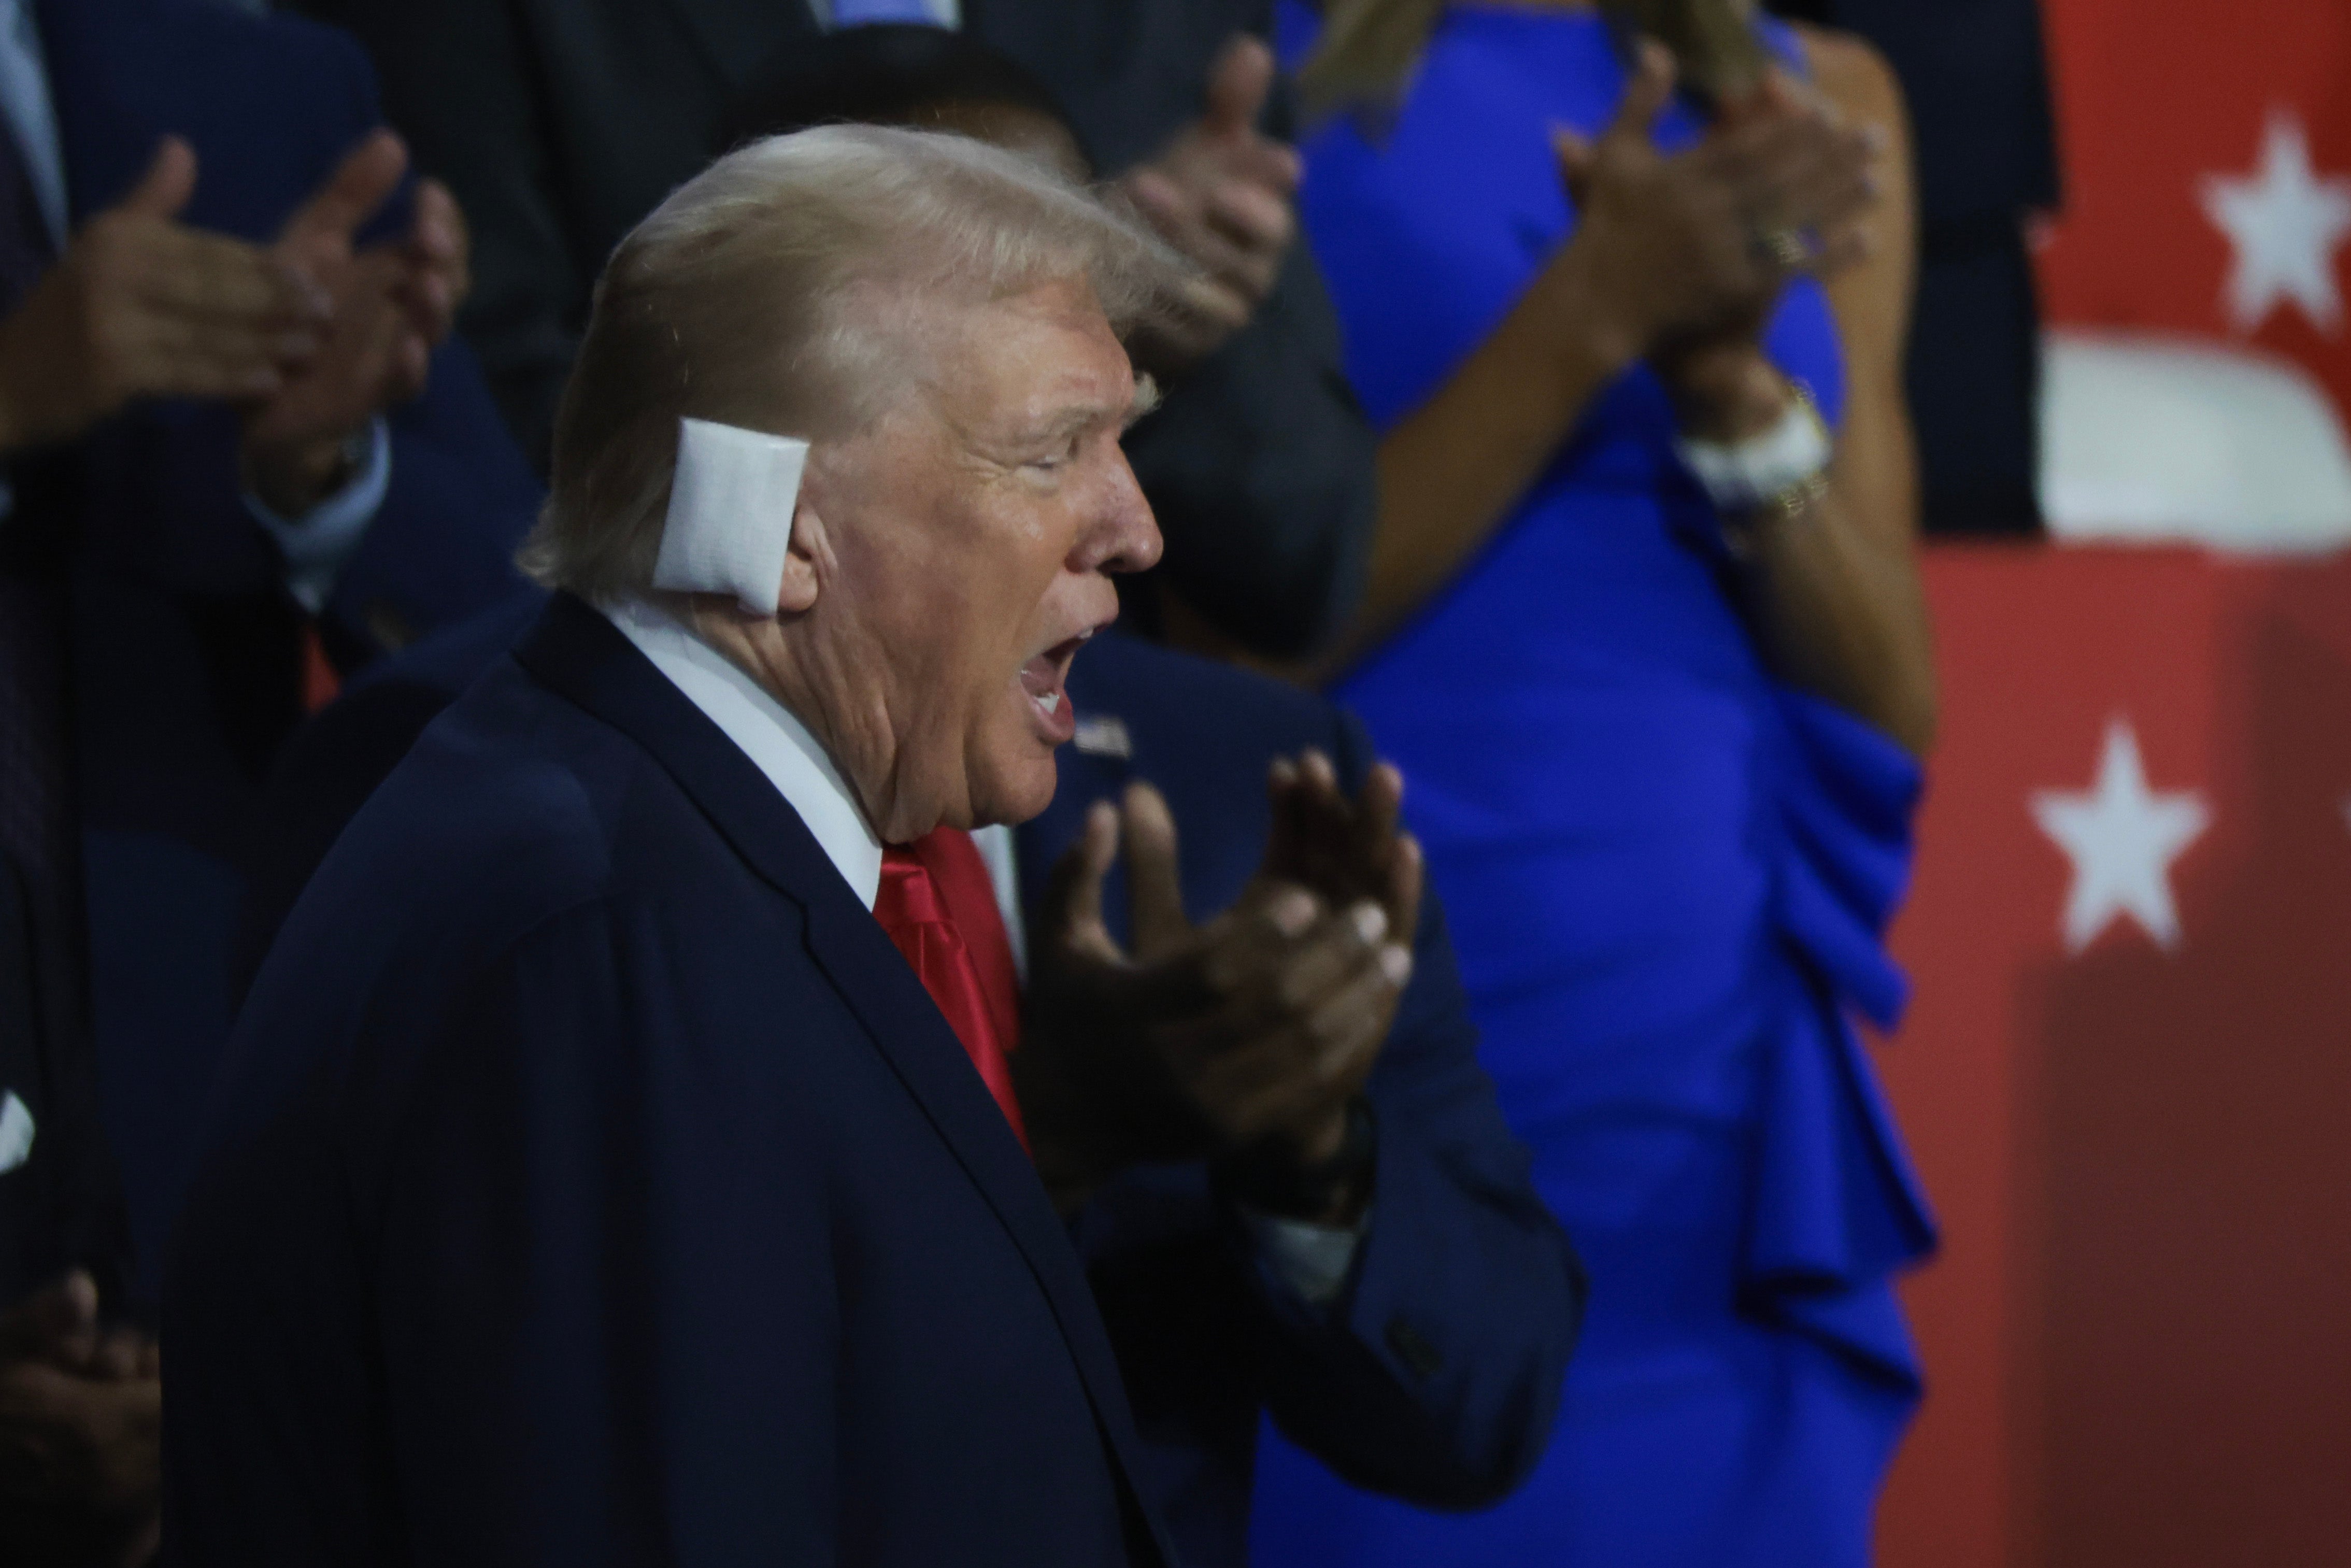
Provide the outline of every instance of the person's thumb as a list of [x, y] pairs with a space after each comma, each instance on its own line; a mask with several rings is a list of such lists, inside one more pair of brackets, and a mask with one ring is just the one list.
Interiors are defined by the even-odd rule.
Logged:
[[193, 194], [197, 172], [197, 158], [192, 147], [179, 136], [163, 136], [144, 174], [120, 204], [122, 210], [150, 217], [167, 220], [177, 217]]
[[1552, 143], [1562, 183], [1572, 202], [1580, 209], [1585, 204], [1597, 159], [1597, 148], [1592, 140], [1567, 127], [1554, 124], [1552, 128]]
[[1131, 935], [1136, 955], [1146, 961], [1179, 947], [1193, 933], [1183, 905], [1176, 825], [1164, 797], [1152, 785], [1138, 780], [1128, 788], [1123, 801], [1123, 823], [1127, 868]]
[[1209, 132], [1234, 134], [1253, 131], [1270, 89], [1275, 72], [1274, 54], [1261, 39], [1243, 34], [1228, 42], [1212, 65], [1207, 85], [1205, 123]]
[[1119, 849], [1120, 823], [1118, 810], [1105, 800], [1092, 806], [1079, 836], [1058, 860], [1049, 878], [1042, 907], [1049, 938], [1068, 947], [1112, 961], [1123, 957], [1102, 918], [1102, 883]]
[[1656, 121], [1670, 101], [1677, 76], [1672, 52], [1654, 39], [1643, 38], [1637, 44], [1635, 62], [1623, 96], [1604, 140], [1635, 139], [1646, 147], [1653, 134]]

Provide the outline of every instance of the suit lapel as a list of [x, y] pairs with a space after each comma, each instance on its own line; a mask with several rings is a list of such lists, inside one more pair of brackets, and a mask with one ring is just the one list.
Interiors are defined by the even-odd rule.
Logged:
[[1131, 1418], [1109, 1341], [1073, 1248], [1031, 1165], [955, 1036], [884, 932], [840, 876], [804, 824], [749, 759], [598, 612], [567, 593], [558, 595], [517, 650], [516, 657], [542, 683], [636, 740], [665, 768], [755, 873], [806, 910], [809, 950], [1020, 1249], [1070, 1348], [1108, 1441], [1131, 1486], [1138, 1475]]

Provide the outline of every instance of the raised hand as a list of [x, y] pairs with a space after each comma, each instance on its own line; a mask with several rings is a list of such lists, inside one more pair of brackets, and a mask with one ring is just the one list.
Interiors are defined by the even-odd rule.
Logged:
[[[1041, 1170], [1067, 1205], [1125, 1165], [1232, 1154], [1273, 1141], [1302, 1164], [1328, 1158], [1345, 1134], [1346, 1108], [1375, 1061], [1412, 964], [1408, 946], [1393, 940], [1389, 906], [1373, 896], [1332, 903], [1279, 875], [1260, 874], [1229, 910], [1196, 927], [1183, 910], [1176, 826], [1157, 791], [1138, 783], [1118, 807], [1097, 805], [1081, 839], [1058, 864], [1034, 960], [1028, 1024], [1013, 1073]], [[1102, 918], [1102, 883], [1124, 844], [1133, 949], [1120, 948]], [[1329, 825], [1319, 821], [1290, 832], [1284, 855], [1319, 853]], [[1313, 818], [1324, 805], [1318, 800], [1300, 813]]]
[[73, 439], [138, 397], [273, 398], [319, 348], [333, 304], [298, 267], [257, 246], [183, 226], [176, 221], [194, 192], [198, 160], [183, 141], [165, 137], [140, 183], [120, 203], [89, 220], [17, 308], [0, 326], [0, 454]]
[[1240, 36], [1228, 42], [1211, 67], [1205, 111], [1155, 159], [1129, 172], [1117, 183], [1127, 197], [1168, 243], [1203, 269], [1189, 286], [1176, 319], [1155, 329], [1137, 349], [1160, 374], [1180, 374], [1243, 326], [1270, 293], [1297, 230], [1293, 204], [1301, 173], [1295, 149], [1262, 134], [1256, 126], [1275, 76], [1272, 51], [1258, 38]]
[[462, 215], [446, 190], [430, 180], [418, 184], [410, 232], [401, 239], [360, 249], [355, 237], [396, 189], [408, 163], [406, 150], [395, 133], [379, 130], [360, 143], [284, 227], [273, 250], [285, 265], [319, 282], [334, 303], [332, 327], [314, 358], [267, 398], [251, 402], [246, 415], [244, 454], [248, 483], [273, 508], [290, 515], [307, 511], [349, 478], [347, 443], [374, 418], [423, 390], [432, 350], [446, 337], [468, 283], [467, 239]]
[[1654, 357], [1669, 375], [1693, 350], [1753, 339], [1790, 277], [1829, 275], [1858, 260], [1866, 251], [1865, 221], [1878, 189], [1871, 168], [1883, 139], [1871, 130], [1843, 127], [1828, 109], [1776, 70], [1747, 101], [1730, 106], [1698, 144], [1677, 154], [1662, 154], [1652, 141], [1654, 124], [1671, 97], [1674, 77], [1670, 55], [1646, 43], [1612, 125], [1594, 141], [1562, 130], [1553, 133], [1563, 180], [1579, 212], [1578, 229], [1536, 287], [1583, 297], [1580, 319], [1595, 318], [1618, 337], [1615, 358]]
[[1341, 790], [1335, 768], [1323, 753], [1311, 749], [1296, 759], [1280, 758], [1271, 766], [1270, 784], [1273, 827], [1260, 875], [1305, 886], [1335, 907], [1364, 900], [1381, 905], [1391, 931], [1408, 943], [1416, 931], [1426, 872], [1418, 843], [1401, 828], [1402, 775], [1384, 762], [1372, 768], [1356, 800], [1349, 801]]

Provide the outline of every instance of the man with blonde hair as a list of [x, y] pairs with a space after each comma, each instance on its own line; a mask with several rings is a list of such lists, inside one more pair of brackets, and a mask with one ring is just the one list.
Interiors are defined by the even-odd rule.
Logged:
[[1010, 968], [968, 830], [1041, 810], [1074, 721], [1063, 681], [1078, 648], [1115, 613], [1110, 574], [1149, 566], [1160, 539], [1118, 445], [1143, 393], [1118, 339], [1179, 277], [1157, 242], [1070, 185], [995, 149], [922, 132], [835, 127], [751, 144], [680, 189], [612, 257], [559, 425], [553, 494], [526, 564], [559, 592], [532, 632], [434, 727], [343, 834], [287, 921], [251, 992], [166, 1282], [166, 1540], [189, 1565], [709, 1563], [1110, 1565], [1168, 1560], [1134, 1493], [1133, 1423], [1085, 1277], [1024, 1150], [1005, 1064]]

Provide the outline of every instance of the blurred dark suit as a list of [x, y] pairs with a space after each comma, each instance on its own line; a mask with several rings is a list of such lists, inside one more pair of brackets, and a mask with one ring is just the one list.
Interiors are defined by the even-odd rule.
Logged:
[[[391, 121], [413, 141], [422, 170], [448, 182], [475, 225], [476, 287], [462, 319], [513, 429], [544, 471], [557, 407], [599, 272], [622, 235], [720, 150], [728, 103], [777, 53], [819, 37], [807, 0], [299, 0], [306, 10], [356, 31], [375, 56]], [[1338, 628], [1358, 596], [1374, 511], [1374, 440], [1343, 379], [1335, 318], [1302, 242], [1266, 305], [1244, 329], [1186, 378], [1129, 438], [1129, 455], [1167, 539], [1161, 575], [1224, 633], [1270, 656], [1299, 655]], [[1199, 111], [1210, 60], [1235, 32], [1267, 32], [1267, 0], [967, 0], [964, 27], [1029, 68], [1061, 102], [1096, 168], [1113, 174], [1151, 155]]]
[[1938, 534], [2035, 534], [2042, 527], [2035, 490], [2038, 463], [2039, 312], [2024, 225], [2032, 214], [2055, 208], [2061, 190], [2038, 0], [1772, 0], [1771, 10], [1855, 32], [1883, 51], [1901, 81], [1913, 121], [1920, 204], [1921, 256], [1907, 362], [1908, 396], [1919, 445], [1924, 526]]
[[127, 1219], [99, 1114], [95, 1067], [88, 1030], [72, 824], [61, 733], [64, 671], [56, 657], [62, 605], [54, 582], [11, 564], [0, 567], [0, 1313], [74, 1267], [89, 1270], [110, 1305], [120, 1301], [131, 1270]]

